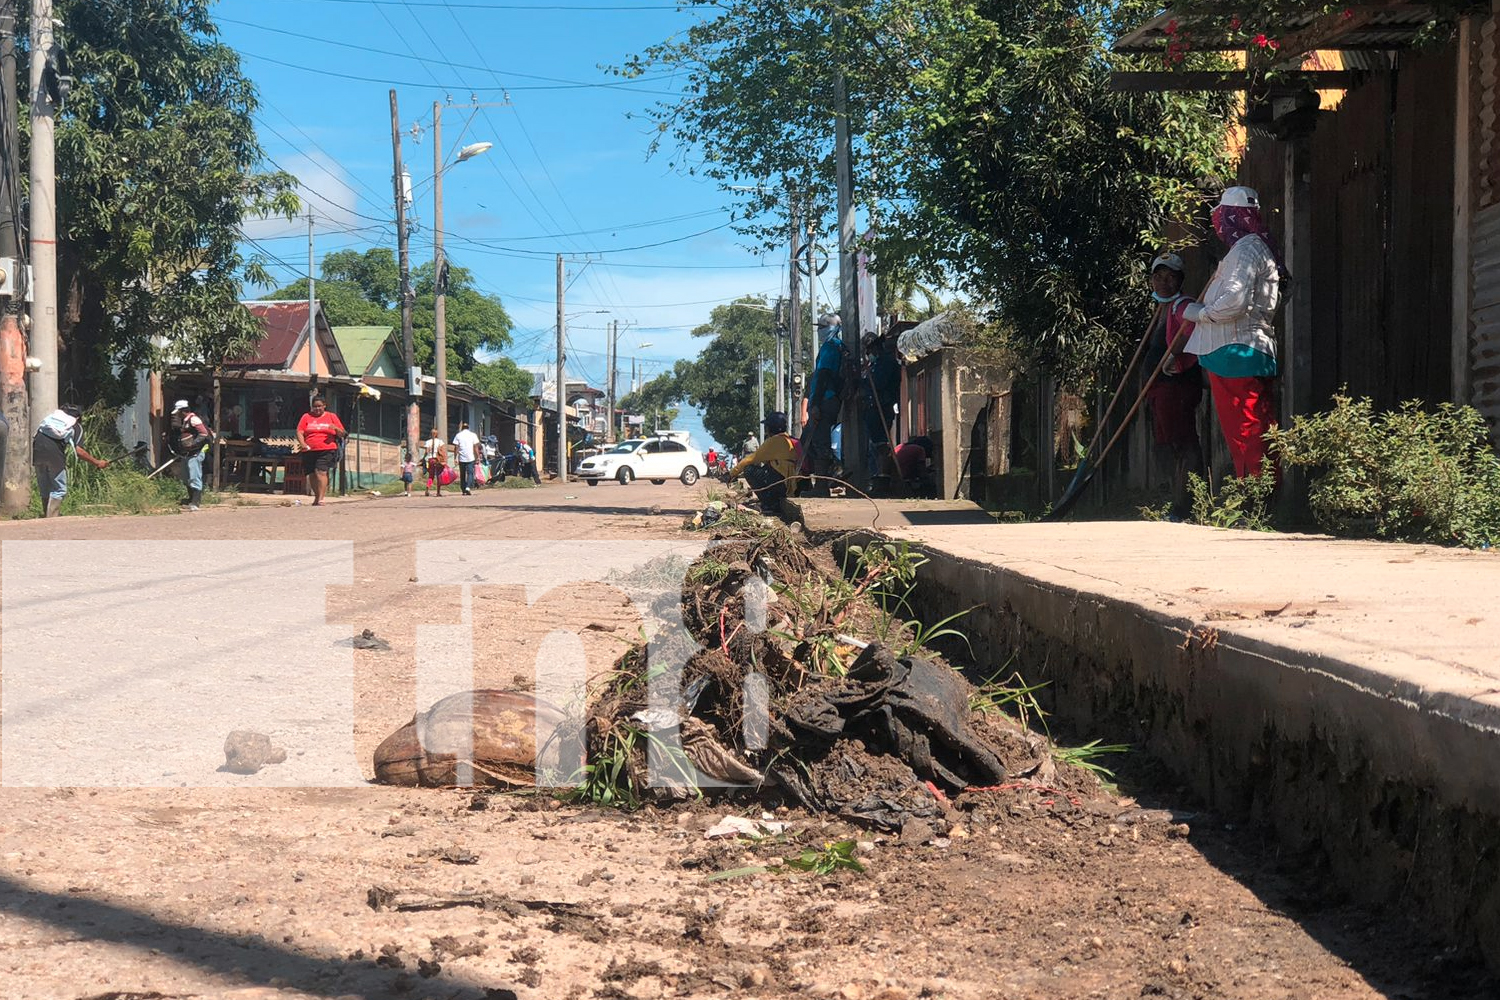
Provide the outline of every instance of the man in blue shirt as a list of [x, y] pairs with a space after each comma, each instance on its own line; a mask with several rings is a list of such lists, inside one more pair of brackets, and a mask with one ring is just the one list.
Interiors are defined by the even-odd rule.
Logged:
[[808, 393], [808, 416], [802, 439], [803, 471], [818, 475], [830, 475], [836, 458], [832, 445], [833, 429], [840, 421], [845, 355], [841, 332], [841, 318], [836, 314], [826, 314], [818, 319], [817, 327], [821, 343]]

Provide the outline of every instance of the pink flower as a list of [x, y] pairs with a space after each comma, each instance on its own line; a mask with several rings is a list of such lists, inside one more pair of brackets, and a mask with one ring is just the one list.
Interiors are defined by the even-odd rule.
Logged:
[[1257, 35], [1254, 39], [1256, 45], [1263, 48], [1267, 47], [1270, 41], [1267, 35], [1263, 33]]
[[1238, 30], [1241, 26], [1242, 23], [1240, 18], [1237, 16], [1231, 19], [1229, 26], [1231, 30]]
[[1170, 21], [1165, 25], [1164, 30], [1165, 34], [1171, 36], [1176, 34], [1178, 30], [1178, 23], [1175, 19]]

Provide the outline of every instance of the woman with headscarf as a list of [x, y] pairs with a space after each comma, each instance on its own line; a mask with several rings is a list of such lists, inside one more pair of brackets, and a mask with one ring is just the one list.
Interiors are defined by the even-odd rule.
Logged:
[[1265, 433], [1275, 424], [1274, 379], [1278, 372], [1273, 322], [1279, 301], [1279, 283], [1283, 270], [1261, 215], [1257, 192], [1247, 187], [1237, 186], [1226, 189], [1211, 216], [1215, 232], [1228, 249], [1198, 302], [1187, 305], [1182, 318], [1196, 325], [1184, 351], [1195, 355], [1208, 376], [1216, 413], [1238, 477], [1259, 476], [1266, 450]]

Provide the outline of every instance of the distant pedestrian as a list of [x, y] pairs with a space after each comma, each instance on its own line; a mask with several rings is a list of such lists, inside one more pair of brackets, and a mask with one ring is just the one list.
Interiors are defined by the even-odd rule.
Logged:
[[536, 458], [536, 452], [528, 442], [518, 441], [516, 445], [516, 453], [520, 461], [520, 476], [527, 478], [531, 478], [537, 486], [541, 484], [541, 477]]
[[340, 441], [348, 434], [339, 417], [328, 410], [324, 396], [317, 395], [312, 398], [309, 411], [300, 418], [296, 431], [298, 447], [303, 454], [304, 466], [312, 483], [314, 499], [312, 506], [322, 505], [328, 489], [329, 474], [336, 461]]
[[430, 497], [435, 483], [437, 496], [441, 497], [442, 476], [447, 464], [447, 448], [434, 426], [423, 446], [422, 456], [423, 460], [423, 469], [426, 477], [424, 495]]
[[68, 491], [67, 458], [70, 453], [100, 469], [108, 464], [92, 456], [83, 446], [83, 432], [80, 407], [68, 404], [48, 415], [40, 424], [34, 435], [32, 458], [43, 508], [43, 517], [56, 516]]
[[471, 430], [466, 422], [462, 422], [452, 442], [455, 451], [459, 472], [459, 484], [463, 495], [471, 495], [474, 478], [475, 465], [479, 458], [481, 445], [479, 437]]
[[168, 442], [173, 455], [177, 457], [181, 478], [188, 491], [187, 507], [189, 511], [196, 511], [200, 509], [203, 486], [203, 470], [205, 453], [212, 436], [205, 422], [191, 410], [187, 400], [177, 400], [174, 405]]
[[403, 445], [402, 451], [401, 474], [401, 480], [404, 486], [404, 496], [409, 497], [411, 496], [416, 470], [416, 464], [411, 453], [406, 445]]
[[1202, 397], [1202, 373], [1195, 356], [1183, 350], [1194, 326], [1183, 317], [1192, 300], [1181, 292], [1184, 275], [1183, 261], [1176, 253], [1165, 253], [1152, 261], [1150, 276], [1152, 295], [1159, 307], [1156, 320], [1148, 332], [1142, 374], [1147, 378], [1160, 369], [1147, 397], [1150, 404], [1155, 444], [1169, 455], [1173, 464], [1172, 500], [1167, 519], [1181, 522], [1191, 514], [1189, 476], [1205, 474], [1196, 413]]
[[1185, 306], [1182, 317], [1195, 325], [1185, 350], [1196, 355], [1208, 375], [1216, 413], [1238, 478], [1259, 476], [1267, 448], [1264, 436], [1275, 421], [1274, 380], [1278, 372], [1273, 322], [1279, 301], [1279, 284], [1283, 268], [1261, 215], [1258, 195], [1251, 187], [1227, 187], [1211, 217], [1215, 232], [1228, 249], [1198, 301]]

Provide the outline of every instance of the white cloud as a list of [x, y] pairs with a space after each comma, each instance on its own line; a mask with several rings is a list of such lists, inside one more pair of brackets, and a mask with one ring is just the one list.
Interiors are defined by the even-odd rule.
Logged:
[[246, 222], [242, 228], [247, 237], [262, 240], [307, 234], [306, 216], [310, 210], [314, 217], [315, 232], [324, 234], [359, 229], [375, 225], [370, 219], [361, 218], [357, 210], [358, 196], [348, 179], [349, 174], [340, 164], [321, 153], [299, 154], [284, 157], [280, 162], [282, 167], [297, 178], [297, 193], [303, 204], [300, 218], [291, 221], [278, 217], [254, 219]]

